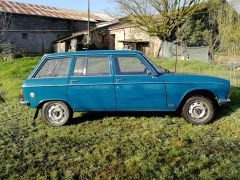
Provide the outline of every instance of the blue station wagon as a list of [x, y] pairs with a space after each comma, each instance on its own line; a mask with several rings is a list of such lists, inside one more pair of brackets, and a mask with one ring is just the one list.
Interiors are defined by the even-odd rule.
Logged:
[[72, 116], [73, 112], [88, 112], [95, 111], [100, 112], [105, 111], [109, 112], [122, 111], [181, 111], [184, 118], [189, 122], [196, 125], [201, 125], [209, 123], [213, 119], [218, 106], [230, 102], [229, 95], [230, 81], [214, 77], [195, 75], [172, 73], [156, 65], [149, 59], [144, 56], [142, 52], [134, 51], [84, 51], [78, 52], [62, 53], [45, 55], [22, 86], [22, 97], [20, 104], [29, 106], [33, 108], [41, 109], [43, 118], [48, 125], [55, 126], [61, 126], [66, 124]]

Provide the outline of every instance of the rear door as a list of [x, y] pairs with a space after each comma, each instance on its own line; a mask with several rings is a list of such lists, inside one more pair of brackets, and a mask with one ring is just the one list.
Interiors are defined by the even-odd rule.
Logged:
[[162, 76], [157, 76], [156, 74], [149, 64], [139, 55], [119, 55], [114, 57], [114, 62], [115, 80], [114, 78], [116, 92], [117, 108], [119, 110], [143, 110], [141, 111], [147, 110], [151, 111], [160, 110], [166, 110], [166, 93], [164, 80]]
[[111, 69], [111, 62], [109, 56], [103, 55], [105, 56], [76, 56], [73, 64], [71, 76], [69, 80], [67, 92], [68, 101], [71, 105], [72, 108], [76, 111], [112, 111], [116, 110], [116, 103], [112, 72]]

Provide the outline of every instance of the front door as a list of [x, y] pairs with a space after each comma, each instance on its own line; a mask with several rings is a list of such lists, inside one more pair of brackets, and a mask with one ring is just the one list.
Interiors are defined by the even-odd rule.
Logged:
[[75, 57], [74, 64], [72, 70], [71, 77], [69, 78], [68, 89], [67, 88], [68, 101], [75, 111], [112, 111], [116, 110], [116, 105], [115, 92], [114, 87], [113, 78], [110, 66], [111, 65], [109, 56], [79, 56]]
[[114, 79], [116, 92], [117, 108], [119, 110], [131, 110], [135, 111], [142, 110], [156, 111], [161, 110], [166, 110], [166, 93], [164, 81], [161, 76], [157, 76], [153, 70], [139, 54], [139, 56], [131, 55], [120, 55], [118, 56], [114, 56], [114, 61], [115, 67], [114, 65], [115, 75]]

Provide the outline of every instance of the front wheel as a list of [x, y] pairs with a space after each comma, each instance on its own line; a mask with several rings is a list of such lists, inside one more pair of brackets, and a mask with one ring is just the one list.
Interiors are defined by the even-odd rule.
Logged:
[[72, 116], [72, 110], [63, 102], [56, 101], [53, 101], [45, 103], [42, 109], [42, 115], [44, 119], [44, 120], [48, 125], [53, 126], [62, 126], [66, 124]]
[[213, 103], [209, 98], [201, 96], [194, 96], [188, 99], [183, 107], [182, 112], [182, 116], [189, 122], [195, 125], [204, 125], [210, 122], [214, 117], [215, 113], [215, 109]]

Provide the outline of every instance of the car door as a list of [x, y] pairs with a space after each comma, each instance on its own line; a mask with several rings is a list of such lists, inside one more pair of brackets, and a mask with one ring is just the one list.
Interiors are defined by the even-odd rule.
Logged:
[[162, 77], [157, 75], [151, 67], [145, 60], [144, 58], [139, 55], [119, 55], [113, 57], [114, 67], [114, 71], [115, 75], [114, 78], [116, 94], [117, 106], [118, 110], [164, 110], [166, 109], [166, 93], [164, 81]]
[[74, 63], [72, 69], [71, 78], [70, 76], [68, 86], [67, 93], [68, 101], [71, 105], [75, 111], [112, 111], [116, 110], [116, 103], [114, 85], [113, 81], [113, 77], [111, 69], [111, 62], [109, 56], [75, 56]]

